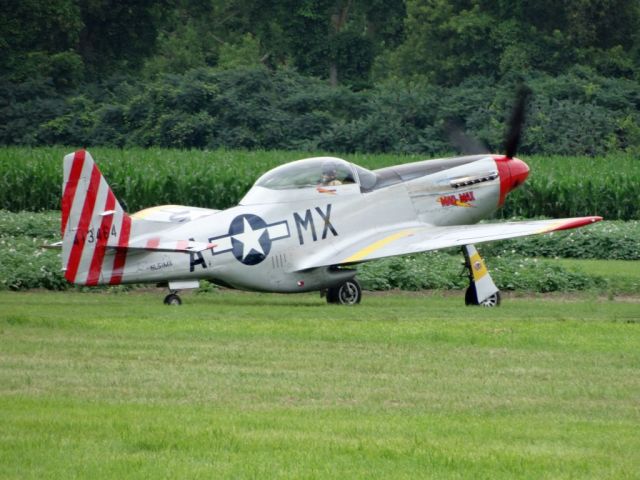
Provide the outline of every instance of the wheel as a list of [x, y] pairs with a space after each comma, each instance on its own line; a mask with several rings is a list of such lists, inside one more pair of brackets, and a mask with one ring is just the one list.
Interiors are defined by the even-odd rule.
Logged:
[[501, 299], [500, 292], [497, 292], [486, 299], [482, 303], [477, 303], [477, 298], [475, 286], [473, 283], [470, 287], [468, 287], [465, 293], [465, 305], [477, 305], [487, 307], [496, 307], [500, 305]]
[[326, 293], [326, 299], [327, 303], [332, 304], [338, 303], [338, 289], [339, 288], [335, 287], [333, 288], [329, 288]]
[[357, 280], [353, 279], [344, 282], [337, 287], [328, 289], [327, 296], [327, 303], [335, 303], [343, 305], [354, 305], [360, 303], [362, 295], [361, 288]]
[[477, 300], [475, 284], [473, 283], [466, 289], [465, 294], [465, 305], [469, 306], [470, 305], [477, 305]]
[[496, 292], [496, 293], [492, 295], [479, 304], [482, 306], [487, 307], [496, 307], [500, 305], [501, 299], [500, 292]]
[[182, 302], [180, 298], [177, 294], [171, 293], [165, 297], [164, 302], [165, 305], [178, 306], [182, 304]]

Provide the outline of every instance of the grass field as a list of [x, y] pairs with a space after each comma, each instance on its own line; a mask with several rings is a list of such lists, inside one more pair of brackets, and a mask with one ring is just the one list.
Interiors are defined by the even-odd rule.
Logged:
[[327, 305], [316, 295], [288, 296], [226, 292], [185, 296], [182, 308], [161, 306], [162, 293], [94, 294], [63, 292], [0, 293], [0, 478], [530, 478], [638, 478], [640, 470], [640, 303], [633, 301], [590, 300], [588, 296], [509, 298], [496, 310], [462, 307], [460, 295], [390, 294], [367, 295], [362, 305], [350, 309]]

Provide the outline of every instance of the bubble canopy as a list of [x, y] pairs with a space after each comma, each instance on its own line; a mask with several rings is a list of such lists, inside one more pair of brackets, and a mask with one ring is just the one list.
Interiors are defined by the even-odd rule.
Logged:
[[331, 187], [335, 193], [350, 194], [358, 194], [365, 191], [370, 191], [378, 180], [375, 173], [339, 158], [333, 157], [316, 157], [296, 161], [282, 165], [271, 170], [260, 177], [240, 204], [269, 203], [317, 196], [319, 187]]
[[364, 183], [375, 183], [375, 174], [367, 170], [339, 158], [331, 157], [316, 157], [289, 163], [275, 168], [266, 173], [256, 181], [255, 186], [275, 190], [300, 189], [314, 187], [331, 182], [335, 185], [341, 185], [354, 184], [365, 181]]
[[323, 184], [323, 172], [331, 170], [335, 173], [335, 179], [343, 184], [355, 183], [355, 179], [353, 169], [349, 163], [341, 159], [330, 157], [318, 157], [293, 162], [278, 167], [266, 173], [256, 181], [255, 186], [275, 190], [298, 189], [313, 187]]

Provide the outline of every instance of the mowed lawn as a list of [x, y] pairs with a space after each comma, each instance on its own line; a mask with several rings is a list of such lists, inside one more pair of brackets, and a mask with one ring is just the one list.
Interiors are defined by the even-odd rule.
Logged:
[[362, 305], [355, 307], [328, 306], [316, 295], [289, 296], [227, 292], [183, 296], [182, 307], [165, 307], [159, 292], [121, 294], [56, 292], [0, 293], [0, 478], [409, 478], [640, 478], [640, 302], [632, 300], [590, 300], [587, 295], [574, 297], [507, 298], [498, 310], [462, 306], [461, 295], [417, 294], [366, 294]]

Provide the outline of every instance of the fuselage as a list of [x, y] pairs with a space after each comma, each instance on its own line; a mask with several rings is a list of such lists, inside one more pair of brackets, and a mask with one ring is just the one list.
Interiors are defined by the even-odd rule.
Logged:
[[[492, 214], [504, 200], [506, 193], [524, 180], [528, 171], [524, 163], [516, 159], [510, 159], [511, 170], [496, 156], [482, 155], [412, 163], [370, 172], [338, 159], [309, 159], [279, 167], [263, 176], [237, 206], [177, 222], [170, 219], [171, 209], [166, 209], [167, 217], [155, 220], [163, 238], [184, 239], [211, 243], [212, 249], [191, 253], [135, 251], [127, 254], [121, 283], [160, 282], [203, 279], [235, 288], [279, 292], [301, 292], [331, 287], [355, 275], [355, 270], [329, 266], [303, 270], [303, 260], [331, 251], [341, 251], [343, 246], [387, 230], [429, 225], [442, 226], [472, 224]], [[293, 179], [298, 171], [334, 160], [343, 168], [351, 168], [353, 177], [347, 182], [328, 184], [289, 184], [278, 177], [279, 168]], [[133, 221], [144, 216], [133, 214]]]

